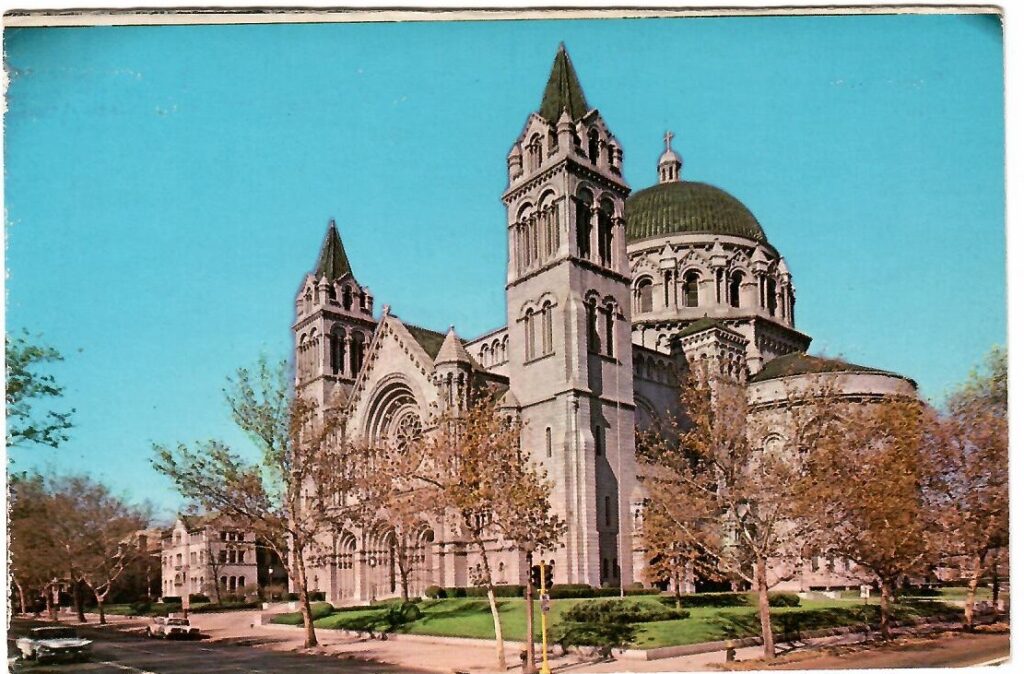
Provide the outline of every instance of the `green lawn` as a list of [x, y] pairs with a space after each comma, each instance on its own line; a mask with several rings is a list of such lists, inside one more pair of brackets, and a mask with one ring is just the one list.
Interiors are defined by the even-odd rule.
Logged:
[[[759, 634], [759, 624], [755, 607], [689, 607], [690, 615], [687, 619], [637, 624], [635, 644], [642, 648], [690, 644]], [[395, 631], [412, 634], [482, 638], [494, 638], [492, 621], [487, 600], [467, 599], [425, 600], [418, 604], [424, 615], [415, 622], [398, 627]], [[866, 605], [861, 601], [842, 600], [804, 600], [799, 607], [773, 608], [773, 624], [779, 633], [865, 623], [865, 618], [877, 624], [878, 613], [877, 598]], [[335, 612], [315, 620], [315, 626], [322, 628], [385, 631], [388, 627], [385, 620], [386, 604], [363, 609]], [[525, 639], [525, 599], [499, 599], [498, 604], [505, 638], [518, 641]], [[918, 616], [946, 616], [955, 619], [960, 611], [940, 601], [905, 602], [895, 610], [897, 619]], [[575, 604], [593, 599], [553, 600], [548, 626], [559, 623], [565, 611]], [[282, 614], [274, 622], [297, 624], [302, 621], [298, 614]], [[657, 597], [636, 597], [623, 600], [633, 602], [658, 602]], [[536, 606], [535, 636], [540, 639], [540, 609]]]

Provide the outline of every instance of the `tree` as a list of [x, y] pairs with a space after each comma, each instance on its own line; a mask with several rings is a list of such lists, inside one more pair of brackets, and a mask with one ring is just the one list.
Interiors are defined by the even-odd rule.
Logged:
[[64, 412], [39, 408], [63, 396], [64, 389], [52, 374], [39, 371], [41, 367], [64, 360], [58, 350], [45, 345], [32, 343], [27, 332], [23, 331], [20, 335], [8, 335], [5, 349], [7, 370], [6, 388], [7, 431], [6, 435], [7, 447], [12, 447], [32, 443], [56, 448], [68, 438], [66, 431], [72, 426], [71, 419], [74, 409]]
[[416, 466], [413, 473], [433, 499], [436, 514], [451, 521], [453, 532], [478, 553], [481, 567], [475, 581], [486, 589], [494, 627], [499, 670], [506, 669], [502, 628], [495, 595], [492, 557], [503, 540], [521, 550], [531, 541], [539, 550], [557, 547], [566, 524], [550, 510], [551, 485], [543, 471], [526, 457], [521, 447], [521, 423], [501, 413], [492, 399], [480, 396], [468, 404], [466, 409], [449, 409], [438, 415], [433, 431], [423, 436], [410, 463]]
[[149, 520], [148, 508], [129, 503], [114, 494], [103, 484], [83, 475], [75, 475], [46, 478], [36, 475], [16, 480], [15, 502], [12, 514], [12, 534], [19, 541], [12, 545], [16, 573], [30, 585], [47, 589], [55, 579], [67, 582], [73, 597], [80, 621], [85, 621], [81, 595], [83, 587], [92, 591], [99, 607], [101, 622], [105, 622], [103, 603], [118, 580], [135, 558], [136, 546], [131, 544], [135, 533], [146, 526]]
[[951, 395], [947, 402], [947, 412], [938, 422], [938, 431], [929, 460], [936, 468], [928, 485], [929, 504], [938, 514], [937, 543], [947, 561], [959, 566], [963, 577], [967, 579], [968, 591], [964, 612], [964, 627], [969, 630], [974, 629], [974, 606], [978, 583], [987, 570], [997, 564], [1000, 550], [1009, 544], [1009, 491], [1007, 389], [1007, 361], [1005, 348], [991, 351], [984, 370], [972, 372], [967, 382]]
[[806, 507], [815, 520], [820, 552], [847, 558], [873, 574], [881, 589], [880, 628], [883, 639], [889, 637], [891, 606], [896, 590], [904, 579], [927, 568], [933, 551], [929, 543], [932, 528], [931, 513], [924, 502], [923, 492], [930, 468], [926, 450], [933, 419], [920, 401], [894, 397], [845, 407], [842, 422], [831, 427], [829, 433], [815, 446], [808, 476], [803, 482]]
[[317, 645], [310, 602], [306, 563], [319, 541], [352, 520], [367, 505], [345, 497], [353, 489], [358, 472], [352, 468], [364, 464], [366, 456], [345, 439], [344, 427], [337, 415], [292, 392], [286, 361], [273, 366], [262, 358], [253, 369], [239, 369], [224, 391], [235, 422], [251, 439], [259, 451], [258, 461], [250, 462], [221, 441], [210, 441], [191, 447], [180, 443], [175, 447], [155, 446], [154, 468], [171, 480], [182, 495], [207, 510], [220, 512], [240, 523], [268, 545], [280, 558], [289, 560], [292, 580], [298, 591], [306, 634], [306, 648]]
[[[744, 388], [736, 382], [700, 370], [692, 372], [681, 389], [681, 405], [687, 417], [681, 421], [672, 420], [662, 433], [643, 435], [638, 445], [638, 470], [648, 495], [640, 533], [654, 566], [653, 573], [680, 579], [688, 573], [725, 577], [747, 582], [756, 589], [764, 654], [769, 660], [775, 656], [768, 591], [775, 584], [792, 576], [798, 569], [810, 523], [802, 507], [801, 481], [807, 470], [807, 444], [815, 442], [828, 418], [821, 412], [831, 398], [828, 386], [791, 392], [780, 413], [763, 418], [749, 409]], [[772, 435], [775, 441], [767, 446], [764, 440], [779, 424], [781, 413], [786, 435]]]
[[47, 608], [52, 610], [52, 581], [61, 575], [55, 563], [56, 559], [53, 553], [54, 543], [50, 526], [52, 522], [49, 496], [44, 478], [40, 474], [11, 475], [9, 486], [10, 501], [9, 544], [11, 559], [10, 572], [13, 586], [16, 591], [20, 610], [24, 612], [28, 610], [26, 595], [34, 597], [45, 595]]
[[55, 495], [57, 504], [56, 515], [79, 526], [80, 537], [72, 547], [74, 551], [70, 566], [72, 582], [81, 583], [91, 591], [97, 603], [100, 624], [106, 624], [104, 604], [115, 584], [140, 554], [136, 533], [145, 528], [150, 520], [149, 509], [129, 504], [110, 493], [106, 486], [87, 479], [74, 477], [59, 485]]

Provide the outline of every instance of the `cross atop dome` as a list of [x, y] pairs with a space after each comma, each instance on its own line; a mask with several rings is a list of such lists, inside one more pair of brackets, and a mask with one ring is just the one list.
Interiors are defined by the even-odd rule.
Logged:
[[675, 135], [672, 131], [666, 131], [663, 137], [665, 145], [665, 150], [659, 159], [658, 165], [659, 183], [665, 183], [679, 181], [683, 163], [681, 157], [671, 148], [671, 142]]

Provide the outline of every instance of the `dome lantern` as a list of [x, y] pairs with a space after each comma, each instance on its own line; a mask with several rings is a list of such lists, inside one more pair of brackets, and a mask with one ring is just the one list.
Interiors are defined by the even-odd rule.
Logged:
[[659, 183], [662, 184], [680, 180], [681, 170], [683, 164], [682, 160], [676, 152], [671, 148], [671, 141], [675, 134], [668, 130], [664, 136], [665, 150], [659, 159], [658, 165]]

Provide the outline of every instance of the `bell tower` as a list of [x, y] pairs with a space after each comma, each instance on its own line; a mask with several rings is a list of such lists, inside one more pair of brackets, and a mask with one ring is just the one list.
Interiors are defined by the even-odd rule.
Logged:
[[507, 210], [508, 255], [507, 294], [510, 387], [524, 422], [524, 444], [555, 485], [552, 504], [569, 525], [564, 548], [554, 552], [556, 583], [618, 584], [631, 582], [632, 521], [627, 501], [635, 485], [634, 423], [629, 271], [622, 206], [630, 190], [622, 175], [622, 149], [598, 111], [589, 106], [565, 46], [559, 45], [538, 111], [530, 114], [522, 132], [508, 154], [508, 187], [502, 198]]
[[360, 285], [355, 278], [333, 218], [329, 224], [315, 267], [305, 278], [296, 298], [296, 320], [292, 327], [295, 340], [295, 377], [296, 389], [309, 396], [323, 409], [339, 408], [347, 398], [363, 364], [364, 352], [376, 327], [373, 315], [373, 297], [368, 288]]

